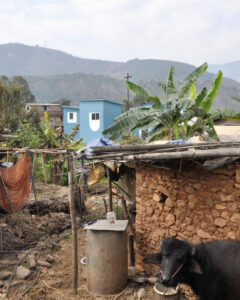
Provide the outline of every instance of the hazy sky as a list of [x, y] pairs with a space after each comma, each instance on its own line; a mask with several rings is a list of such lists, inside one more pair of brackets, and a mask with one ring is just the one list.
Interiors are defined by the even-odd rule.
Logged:
[[205, 61], [212, 63], [222, 63], [236, 60], [240, 60], [240, 0], [234, 0], [24, 0], [0, 0], [0, 43], [17, 42], [32, 45], [37, 45], [62, 50], [79, 57], [123, 61], [135, 58], [150, 58], [174, 60], [191, 63], [197, 65]]

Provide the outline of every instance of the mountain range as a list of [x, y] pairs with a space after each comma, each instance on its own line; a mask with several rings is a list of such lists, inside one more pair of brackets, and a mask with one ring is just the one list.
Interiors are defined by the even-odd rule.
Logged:
[[[161, 94], [156, 84], [161, 81], [165, 81], [171, 65], [175, 67], [174, 80], [177, 86], [195, 67], [194, 65], [174, 61], [150, 59], [135, 59], [124, 62], [115, 62], [99, 60], [79, 58], [58, 50], [51, 49], [37, 46], [31, 46], [13, 43], [0, 45], [0, 74], [8, 76], [20, 75], [26, 78], [29, 84], [31, 91], [35, 95], [38, 102], [51, 102], [63, 98], [71, 99], [73, 104], [83, 98], [110, 98], [121, 102], [123, 98], [126, 98], [126, 88], [124, 78], [128, 72], [132, 77], [130, 80], [140, 85], [157, 94]], [[239, 83], [235, 80], [228, 78], [223, 78], [217, 99], [215, 100], [217, 106], [238, 107], [239, 104], [229, 100], [229, 95], [233, 95], [238, 96], [238, 89]], [[224, 74], [231, 74], [227, 70], [232, 70], [233, 77], [240, 81], [240, 74], [238, 73], [240, 62], [234, 62], [230, 68], [227, 64], [219, 66], [217, 65], [210, 65], [208, 70], [215, 72], [219, 69], [223, 70]], [[214, 77], [213, 73], [206, 72], [197, 82], [197, 89], [205, 86], [209, 87]]]

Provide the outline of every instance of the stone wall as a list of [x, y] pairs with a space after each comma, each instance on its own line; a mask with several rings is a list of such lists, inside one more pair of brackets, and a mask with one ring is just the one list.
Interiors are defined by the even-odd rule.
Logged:
[[240, 220], [240, 164], [232, 164], [214, 171], [208, 171], [195, 162], [183, 163], [176, 162], [169, 165], [152, 167], [142, 167], [140, 164], [136, 169], [136, 195], [137, 205], [136, 228], [136, 267], [141, 271], [145, 270], [145, 266], [142, 262], [142, 259], [145, 255], [159, 250], [159, 242], [166, 237], [176, 237], [182, 239], [186, 239], [194, 243], [217, 239], [238, 239], [238, 228]]

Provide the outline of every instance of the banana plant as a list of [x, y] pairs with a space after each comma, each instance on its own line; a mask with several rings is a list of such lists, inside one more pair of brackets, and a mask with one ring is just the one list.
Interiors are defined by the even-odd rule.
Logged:
[[40, 124], [42, 132], [45, 134], [46, 140], [46, 144], [45, 146], [49, 148], [60, 148], [65, 149], [78, 150], [82, 148], [84, 146], [82, 142], [82, 138], [75, 140], [74, 139], [79, 129], [79, 124], [78, 124], [74, 127], [69, 135], [67, 134], [62, 134], [62, 129], [60, 128], [55, 129], [52, 125], [50, 121], [50, 118], [48, 112], [44, 112], [44, 119]]
[[[207, 69], [208, 65], [204, 63], [188, 75], [183, 81], [177, 89], [173, 81], [174, 67], [171, 67], [167, 78], [166, 83], [159, 82], [158, 87], [162, 89], [164, 93], [164, 98], [162, 102], [157, 95], [151, 95], [143, 88], [131, 82], [127, 82], [128, 88], [136, 94], [144, 98], [146, 103], [150, 103], [150, 107], [138, 107], [130, 110], [115, 118], [115, 123], [102, 133], [111, 137], [109, 139], [118, 140], [124, 135], [137, 128], [144, 129], [149, 128], [148, 141], [153, 141], [167, 136], [169, 139], [182, 138], [188, 138], [196, 134], [203, 135], [207, 133], [211, 138], [218, 139], [216, 132], [213, 125], [213, 120], [211, 116], [211, 109], [221, 82], [222, 76], [221, 70], [215, 78], [209, 90], [204, 88], [197, 94], [196, 88], [194, 84], [197, 80]], [[194, 123], [190, 124], [193, 119], [195, 119]]]

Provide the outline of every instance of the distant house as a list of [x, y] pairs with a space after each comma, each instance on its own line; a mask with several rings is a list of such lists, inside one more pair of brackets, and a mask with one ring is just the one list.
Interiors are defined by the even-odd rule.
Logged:
[[26, 110], [29, 111], [32, 109], [36, 109], [39, 111], [41, 119], [42, 121], [44, 118], [44, 112], [47, 111], [49, 115], [50, 119], [51, 122], [54, 127], [63, 127], [63, 117], [62, 108], [61, 104], [54, 104], [46, 103], [48, 104], [32, 103], [27, 103], [25, 107]]
[[64, 132], [69, 134], [74, 127], [78, 124], [80, 125], [80, 129], [76, 138], [82, 137], [85, 142], [93, 140], [102, 136], [102, 131], [106, 129], [114, 123], [114, 118], [122, 113], [122, 108], [123, 104], [107, 99], [84, 99], [79, 101], [79, 106], [62, 106], [63, 114]]

